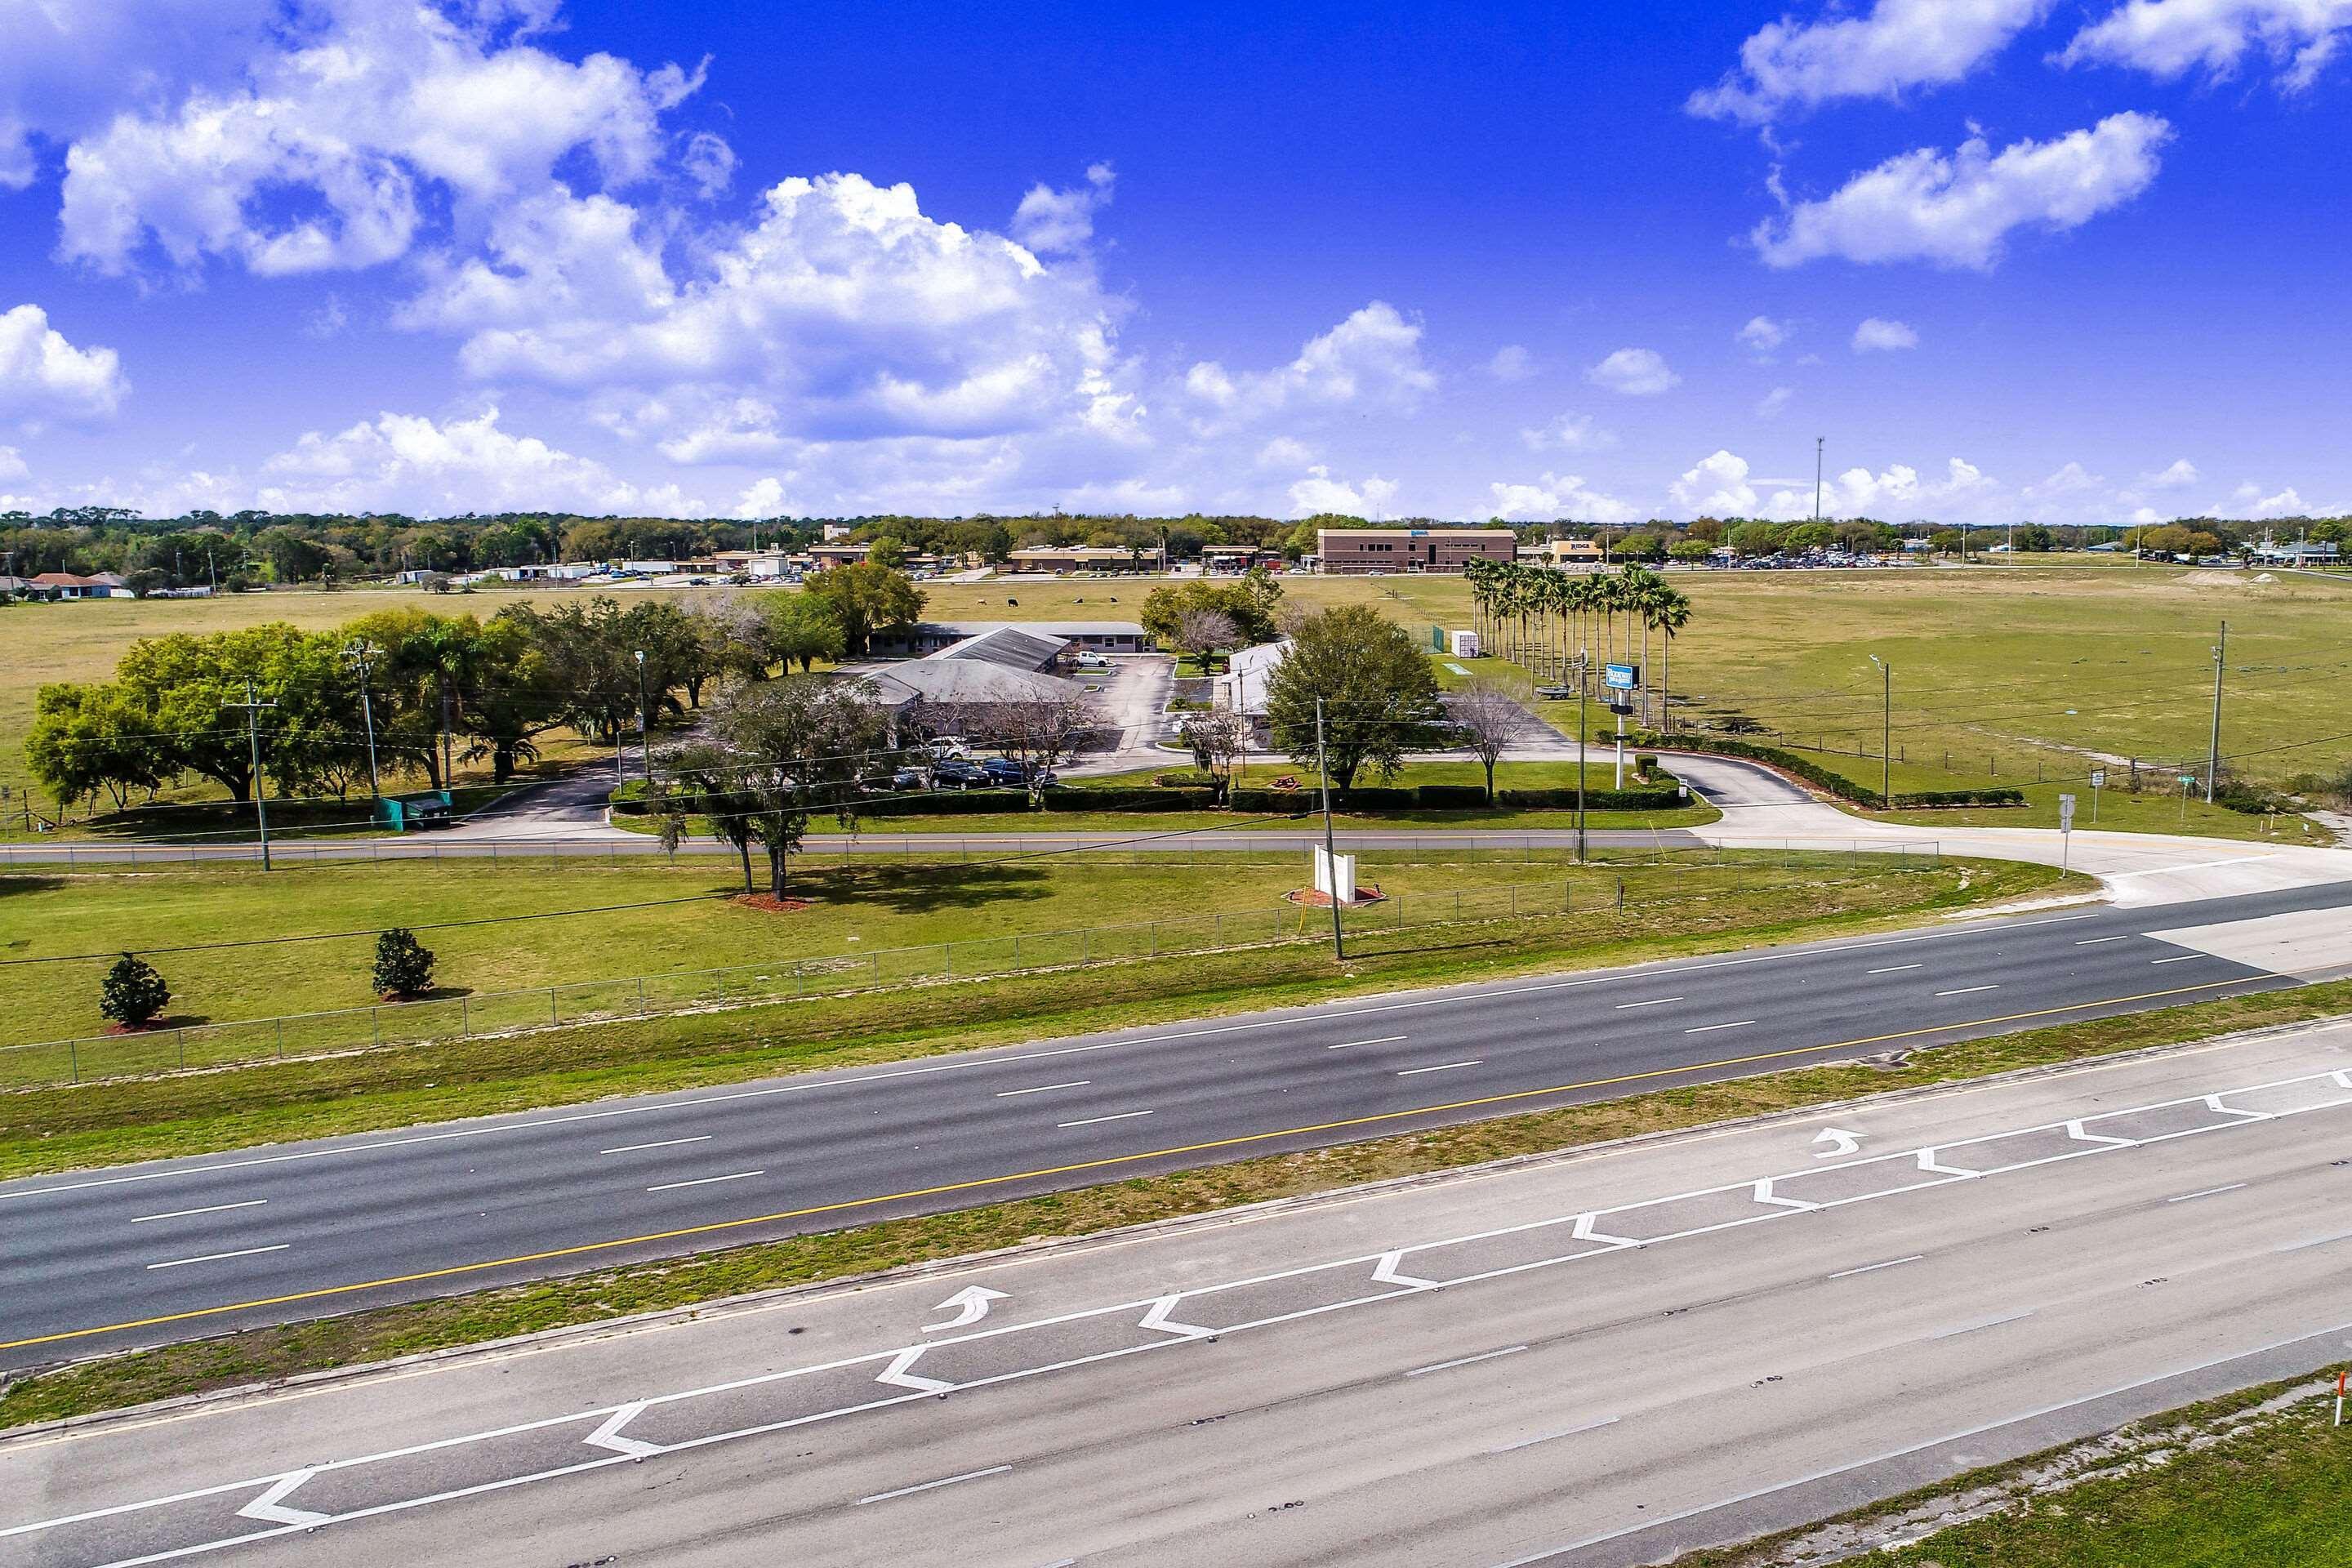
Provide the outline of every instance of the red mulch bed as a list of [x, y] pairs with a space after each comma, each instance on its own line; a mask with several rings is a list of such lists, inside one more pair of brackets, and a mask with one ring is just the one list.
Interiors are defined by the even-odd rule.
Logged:
[[772, 894], [748, 894], [735, 896], [728, 900], [739, 906], [775, 913], [791, 913], [803, 910], [811, 907], [811, 900], [788, 898], [779, 898]]
[[[1322, 909], [1330, 908], [1330, 897], [1318, 889], [1297, 889], [1286, 895], [1287, 900], [1302, 906]], [[1376, 885], [1359, 884], [1355, 902], [1342, 907], [1352, 908], [1385, 900], [1386, 896]]]

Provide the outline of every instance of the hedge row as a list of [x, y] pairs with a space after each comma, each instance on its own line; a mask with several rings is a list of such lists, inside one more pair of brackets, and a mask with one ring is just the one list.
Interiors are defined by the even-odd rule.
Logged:
[[[1764, 762], [1793, 774], [1846, 801], [1874, 810], [1885, 805], [1882, 794], [1835, 773], [1801, 754], [1784, 749], [1713, 736], [1676, 735], [1660, 739], [1659, 745], [1696, 752], [1727, 755]], [[1984, 806], [2023, 806], [2026, 803], [2022, 791], [2012, 786], [1979, 789], [1897, 793], [1893, 801], [1895, 809], [1927, 809]]]
[[[1213, 809], [1214, 793], [1204, 785], [1189, 784], [1173, 786], [1084, 788], [1051, 787], [1043, 792], [1045, 807], [1049, 812], [1189, 812]], [[1028, 810], [1025, 793], [1013, 788], [975, 788], [968, 791], [866, 797], [858, 804], [857, 814], [869, 816], [989, 815]], [[1414, 787], [1360, 787], [1334, 805], [1357, 815], [1420, 810], [1480, 810], [1488, 806], [1484, 787], [1473, 784], [1432, 784]], [[1320, 792], [1311, 787], [1284, 790], [1244, 787], [1231, 791], [1226, 804], [1238, 814], [1305, 816], [1319, 810]], [[1586, 791], [1584, 805], [1592, 811], [1664, 811], [1684, 804], [1679, 790], [1672, 786]], [[1519, 810], [1574, 810], [1579, 794], [1574, 788], [1500, 789], [1496, 800], [1502, 807]], [[615, 814], [643, 816], [647, 810], [643, 782], [633, 780], [614, 789], [611, 805]]]

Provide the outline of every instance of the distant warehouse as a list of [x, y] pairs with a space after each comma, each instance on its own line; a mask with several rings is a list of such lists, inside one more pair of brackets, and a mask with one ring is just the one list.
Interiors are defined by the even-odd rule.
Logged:
[[1318, 530], [1318, 570], [1328, 574], [1363, 574], [1396, 573], [1454, 574], [1462, 572], [1471, 561], [1485, 559], [1511, 563], [1516, 558], [1517, 541], [1514, 531], [1503, 529], [1386, 528]]

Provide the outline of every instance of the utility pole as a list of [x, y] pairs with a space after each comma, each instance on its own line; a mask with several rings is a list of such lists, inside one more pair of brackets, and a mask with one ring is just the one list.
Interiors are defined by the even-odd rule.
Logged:
[[254, 681], [249, 678], [246, 680], [247, 699], [244, 703], [223, 705], [243, 709], [247, 716], [252, 794], [256, 812], [263, 868], [267, 871], [272, 868], [266, 814], [266, 797], [257, 734], [257, 713], [264, 709], [274, 709], [278, 705], [275, 700], [266, 703], [259, 701]]
[[445, 791], [454, 792], [454, 769], [451, 720], [451, 697], [447, 674], [446, 670], [439, 672], [439, 687], [442, 752], [443, 755], [442, 786]]
[[1576, 850], [1576, 858], [1580, 865], [1587, 860], [1586, 779], [1587, 754], [1587, 712], [1589, 681], [1580, 675], [1578, 685], [1579, 716]]
[[1817, 525], [1822, 520], [1823, 461], [1823, 450], [1826, 437], [1817, 437], [1816, 496], [1813, 521]]
[[360, 692], [362, 700], [363, 724], [366, 736], [372, 795], [381, 798], [380, 783], [375, 739], [373, 729], [372, 702], [370, 689], [373, 658], [379, 650], [366, 639], [358, 639], [347, 645], [343, 651], [346, 661], [357, 668], [360, 678]]
[[2227, 623], [2225, 619], [2221, 624], [2219, 639], [2212, 650], [2214, 664], [2214, 683], [2209, 749], [2209, 762], [2204, 795], [2205, 802], [2210, 805], [2214, 800], [2218, 770], [2221, 721], [2222, 688], [2226, 652]]
[[1316, 700], [1316, 725], [1318, 771], [1321, 792], [1321, 805], [1325, 836], [1325, 875], [1331, 914], [1335, 961], [1344, 961], [1343, 928], [1337, 872], [1335, 841], [1330, 804], [1330, 783], [1326, 745], [1324, 700], [1318, 696]]
[[641, 648], [634, 653], [640, 691], [640, 703], [638, 720], [641, 758], [641, 772], [650, 789], [649, 748], [647, 735], [647, 696], [646, 683], [646, 653]]
[[1882, 789], [1881, 810], [1892, 810], [1891, 778], [1891, 665], [1875, 655], [1871, 655], [1871, 661], [1882, 668], [1883, 687], [1882, 738]]

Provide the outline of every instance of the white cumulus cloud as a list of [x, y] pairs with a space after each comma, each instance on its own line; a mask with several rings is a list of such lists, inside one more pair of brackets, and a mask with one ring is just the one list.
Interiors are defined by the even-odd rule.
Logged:
[[1736, 335], [1738, 342], [1759, 359], [1769, 359], [1790, 336], [1790, 328], [1785, 323], [1760, 314], [1751, 318]]
[[1746, 460], [1725, 449], [1719, 449], [1687, 470], [1668, 488], [1675, 505], [1690, 515], [1748, 515], [1756, 510], [1758, 493], [1749, 482], [1750, 466]]
[[1588, 371], [1586, 378], [1591, 384], [1625, 395], [1654, 395], [1663, 394], [1680, 383], [1681, 377], [1670, 368], [1664, 357], [1654, 350], [1643, 348], [1619, 348]]
[[128, 389], [115, 350], [104, 347], [77, 348], [49, 324], [45, 310], [28, 302], [0, 313], [0, 415], [60, 415], [101, 416], [113, 414]]
[[1619, 438], [1613, 431], [1598, 426], [1592, 416], [1573, 411], [1564, 413], [1545, 426], [1521, 430], [1522, 442], [1531, 450], [1601, 450], [1616, 447]]
[[1545, 473], [1534, 483], [1491, 482], [1490, 497], [1482, 509], [1486, 516], [1513, 520], [1561, 519], [1591, 523], [1622, 524], [1640, 521], [1644, 515], [1640, 509], [1610, 495], [1591, 489], [1580, 476]]
[[1488, 374], [1497, 381], [1508, 384], [1526, 380], [1536, 373], [1530, 352], [1523, 345], [1514, 343], [1504, 346], [1492, 356], [1487, 366]]
[[2201, 476], [2195, 465], [2185, 458], [2178, 459], [2161, 470], [2143, 477], [2141, 483], [2154, 488], [2182, 488], [2198, 483]]
[[2063, 232], [2130, 200], [2147, 188], [2159, 170], [2158, 151], [2173, 134], [2167, 121], [2128, 110], [2047, 142], [2020, 141], [1996, 153], [1982, 137], [1973, 137], [1949, 155], [1930, 147], [1901, 154], [1854, 176], [1827, 198], [1794, 203], [1780, 217], [1765, 219], [1750, 238], [1767, 263], [1782, 268], [1829, 257], [1866, 263], [1923, 260], [1946, 266], [1989, 268], [1998, 261], [2009, 235], [2022, 226]]
[[1294, 516], [1304, 517], [1330, 512], [1364, 518], [1385, 509], [1400, 489], [1394, 480], [1373, 476], [1355, 484], [1333, 478], [1328, 466], [1317, 465], [1309, 468], [1306, 476], [1290, 486], [1287, 492]]
[[2219, 79], [2235, 74], [2247, 54], [2259, 52], [2278, 68], [2280, 83], [2291, 91], [2308, 89], [2352, 34], [2352, 0], [2128, 0], [2076, 33], [2059, 58], [2065, 64], [2098, 63], [2131, 67], [2169, 80], [2200, 68]]
[[1771, 419], [1781, 413], [1795, 395], [1795, 389], [1785, 385], [1774, 387], [1754, 405], [1754, 414], [1760, 418]]
[[1108, 163], [1097, 163], [1087, 168], [1085, 186], [1056, 190], [1040, 182], [1030, 189], [1016, 206], [1011, 234], [1022, 244], [1038, 254], [1067, 253], [1081, 248], [1092, 238], [1095, 214], [1112, 200], [1116, 174]]
[[1759, 124], [1833, 100], [1861, 98], [1896, 99], [1911, 88], [1958, 82], [2047, 12], [2052, 0], [1877, 0], [1865, 16], [1835, 16], [1801, 25], [1789, 16], [1767, 25], [1742, 43], [1739, 65], [1716, 87], [1694, 93], [1685, 105], [1692, 114]]
[[1183, 380], [1184, 391], [1198, 404], [1230, 420], [1256, 417], [1298, 406], [1380, 405], [1407, 409], [1436, 384], [1421, 355], [1422, 325], [1377, 300], [1358, 310], [1329, 331], [1308, 341], [1292, 362], [1268, 372], [1234, 374], [1214, 361], [1194, 363]]
[[259, 502], [278, 510], [397, 510], [420, 515], [517, 509], [569, 508], [591, 513], [630, 511], [671, 515], [691, 510], [677, 492], [665, 487], [643, 489], [620, 479], [602, 463], [499, 428], [498, 409], [490, 408], [472, 417], [436, 421], [431, 417], [386, 413], [331, 436], [312, 431], [263, 464]]
[[771, 475], [760, 479], [742, 491], [734, 509], [736, 516], [746, 520], [769, 518], [785, 514], [785, 492], [780, 480]]
[[1855, 353], [1900, 351], [1916, 348], [1919, 340], [1916, 331], [1903, 321], [1872, 317], [1859, 322], [1852, 340], [1852, 348]]

